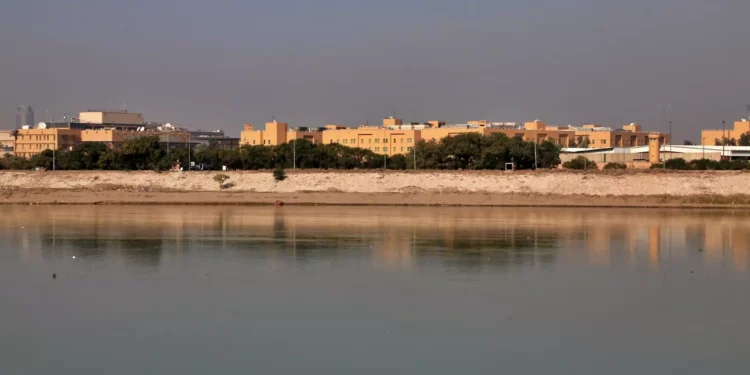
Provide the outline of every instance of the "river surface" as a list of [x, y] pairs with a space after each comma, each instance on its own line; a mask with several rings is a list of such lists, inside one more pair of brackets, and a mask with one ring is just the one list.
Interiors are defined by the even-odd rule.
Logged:
[[734, 211], [507, 208], [308, 207], [9, 206], [2, 206], [0, 220], [0, 374], [636, 374], [750, 374], [750, 212]]

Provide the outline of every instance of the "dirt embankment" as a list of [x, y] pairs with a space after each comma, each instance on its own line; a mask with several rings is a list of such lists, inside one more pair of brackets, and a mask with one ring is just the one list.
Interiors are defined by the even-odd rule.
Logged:
[[371, 171], [287, 171], [288, 179], [277, 183], [270, 172], [221, 172], [230, 176], [222, 190], [213, 178], [218, 172], [189, 172], [173, 173], [100, 171], [79, 171], [75, 172], [0, 172], [0, 203], [55, 203], [202, 204], [272, 204], [278, 199], [287, 203], [310, 204], [480, 205], [603, 206], [719, 206], [742, 207], [749, 206], [750, 172], [653, 172], [585, 173], [561, 171], [528, 172], [458, 171], [375, 172]]

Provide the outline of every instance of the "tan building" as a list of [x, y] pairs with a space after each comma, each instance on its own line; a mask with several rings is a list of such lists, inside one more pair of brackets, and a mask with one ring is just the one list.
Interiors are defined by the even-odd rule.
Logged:
[[255, 130], [252, 124], [245, 124], [244, 129], [241, 133], [240, 140], [240, 146], [247, 145], [257, 145], [274, 146], [286, 143], [291, 140], [296, 139], [306, 139], [314, 143], [322, 143], [322, 132], [303, 128], [293, 129], [288, 129], [288, 124], [274, 121], [265, 124], [265, 130]]
[[415, 143], [420, 141], [422, 131], [418, 130], [403, 130], [397, 129], [393, 130], [382, 127], [361, 126], [357, 128], [341, 128], [322, 131], [322, 140], [324, 144], [331, 144], [336, 143], [351, 147], [357, 147], [370, 150], [376, 153], [388, 155], [405, 154], [412, 152]]
[[32, 129], [22, 129], [18, 130], [18, 136], [16, 140], [14, 149], [16, 156], [30, 158], [46, 150], [67, 150], [81, 142], [81, 129], [59, 128], [44, 129], [34, 128]]
[[[623, 147], [632, 147], [647, 146], [649, 143], [650, 132], [643, 131], [641, 125], [631, 123], [622, 127], [622, 129], [615, 129], [594, 124], [585, 124], [580, 127], [564, 127], [575, 132], [575, 143], [576, 147], [600, 148]], [[661, 144], [670, 144], [669, 133], [658, 133]]]
[[750, 134], [750, 121], [744, 120], [740, 121], [735, 121], [734, 124], [733, 129], [714, 129], [702, 130], [701, 135], [701, 145], [711, 146], [718, 145], [721, 140], [725, 138], [730, 140], [732, 139], [738, 142], [743, 134]]
[[88, 111], [79, 113], [79, 122], [89, 124], [123, 124], [140, 125], [144, 123], [142, 114], [138, 113], [132, 113], [125, 111]]

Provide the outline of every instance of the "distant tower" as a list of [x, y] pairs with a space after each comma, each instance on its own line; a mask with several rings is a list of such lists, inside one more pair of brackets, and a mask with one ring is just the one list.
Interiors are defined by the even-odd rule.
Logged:
[[34, 112], [31, 106], [22, 105], [17, 107], [16, 118], [16, 129], [20, 129], [25, 125], [33, 126], [35, 124], [34, 119]]

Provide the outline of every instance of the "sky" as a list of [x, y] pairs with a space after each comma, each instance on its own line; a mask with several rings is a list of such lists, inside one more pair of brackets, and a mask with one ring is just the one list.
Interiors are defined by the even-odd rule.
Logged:
[[[143, 113], [146, 120], [184, 124], [195, 129], [224, 129], [229, 135], [238, 135], [244, 123], [261, 124], [274, 118], [294, 126], [376, 123], [393, 112], [407, 121], [443, 120], [453, 124], [480, 119], [521, 122], [539, 119], [555, 125], [594, 123], [616, 127], [635, 121], [650, 130], [667, 130], [672, 120], [674, 140], [699, 139], [699, 131], [749, 116], [745, 105], [750, 103], [750, 0], [381, 0], [377, 1], [333, 0], [179, 0], [0, 0], [0, 127], [14, 127], [16, 105], [33, 105], [38, 122], [88, 109], [125, 109]], [[668, 116], [660, 105], [670, 105]]]

